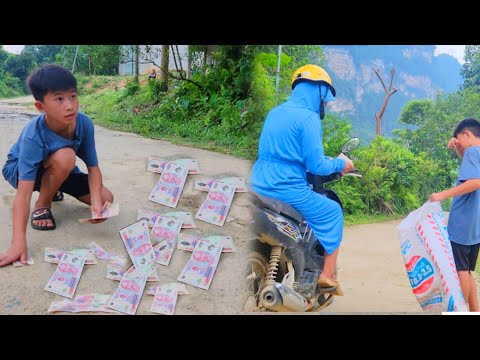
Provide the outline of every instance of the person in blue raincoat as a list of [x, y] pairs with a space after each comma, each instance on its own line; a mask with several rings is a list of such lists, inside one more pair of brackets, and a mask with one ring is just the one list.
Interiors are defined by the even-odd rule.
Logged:
[[335, 267], [343, 232], [344, 221], [342, 209], [338, 203], [313, 191], [306, 179], [306, 170], [317, 175], [327, 175], [337, 172], [347, 173], [354, 170], [354, 166], [350, 159], [325, 157], [322, 139], [322, 125], [320, 119], [324, 119], [324, 108], [328, 102], [335, 100], [335, 93], [330, 76], [323, 68], [311, 64], [299, 68], [292, 77], [292, 94], [287, 101], [272, 109], [266, 118], [259, 141], [258, 158], [253, 167], [250, 176], [250, 184], [253, 191], [261, 195], [275, 198], [289, 204], [302, 214], [325, 250], [324, 257], [324, 267], [318, 281], [320, 287], [335, 287], [334, 295], [344, 295], [335, 276]]

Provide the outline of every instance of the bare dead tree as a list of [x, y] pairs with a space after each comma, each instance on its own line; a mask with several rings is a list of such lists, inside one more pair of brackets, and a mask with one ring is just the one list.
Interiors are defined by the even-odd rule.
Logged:
[[388, 90], [384, 81], [381, 76], [379, 72], [380, 68], [376, 69], [372, 67], [372, 69], [379, 79], [382, 85], [385, 92], [385, 97], [382, 105], [378, 114], [375, 114], [376, 124], [376, 135], [381, 137], [381, 121], [390, 98], [397, 90], [393, 85], [393, 81], [395, 74], [395, 69], [392, 65], [391, 76], [389, 85]]

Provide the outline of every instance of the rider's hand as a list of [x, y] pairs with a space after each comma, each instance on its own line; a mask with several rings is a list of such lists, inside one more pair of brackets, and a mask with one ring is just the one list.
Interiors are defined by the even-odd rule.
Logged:
[[346, 156], [342, 153], [337, 158], [344, 159], [346, 164], [342, 172], [344, 174], [351, 172], [353, 172], [355, 169], [353, 162]]

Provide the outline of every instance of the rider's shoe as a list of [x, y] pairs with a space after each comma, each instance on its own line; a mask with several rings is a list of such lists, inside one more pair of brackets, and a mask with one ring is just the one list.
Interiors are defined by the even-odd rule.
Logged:
[[332, 279], [326, 278], [319, 278], [318, 283], [323, 292], [330, 293], [333, 295], [339, 296], [343, 296], [343, 292], [338, 281]]

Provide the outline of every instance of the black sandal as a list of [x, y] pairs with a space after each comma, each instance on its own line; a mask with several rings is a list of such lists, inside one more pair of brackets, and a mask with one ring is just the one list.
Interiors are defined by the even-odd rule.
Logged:
[[57, 191], [52, 200], [52, 201], [56, 202], [58, 201], [62, 201], [64, 198], [64, 193], [61, 191]]
[[[53, 230], [57, 227], [56, 226], [55, 220], [51, 211], [51, 209], [47, 208], [39, 208], [35, 210], [34, 210], [31, 215], [31, 225], [33, 229], [40, 230]], [[49, 226], [43, 226], [37, 225], [32, 222], [35, 220], [46, 220], [44, 219], [49, 219], [52, 221], [53, 225]]]

